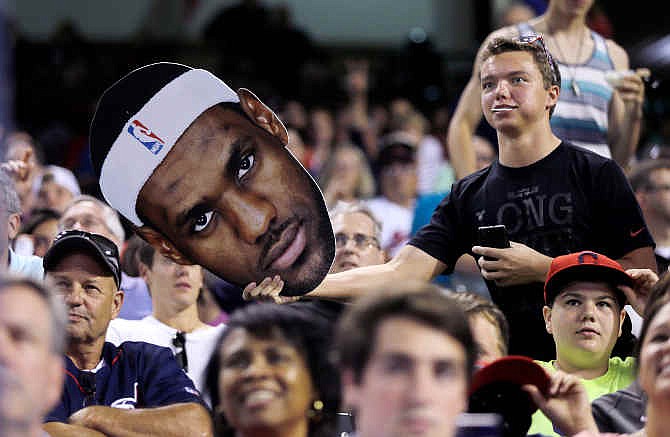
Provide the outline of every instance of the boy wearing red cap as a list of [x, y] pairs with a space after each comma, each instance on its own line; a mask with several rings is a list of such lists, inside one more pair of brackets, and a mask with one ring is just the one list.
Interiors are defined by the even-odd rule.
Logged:
[[[560, 370], [579, 377], [586, 388], [590, 400], [626, 387], [635, 379], [634, 360], [631, 356], [623, 360], [618, 357], [610, 357], [621, 330], [625, 315], [624, 307], [626, 299], [621, 287], [633, 287], [633, 280], [616, 261], [596, 252], [585, 251], [556, 257], [552, 262], [544, 287], [545, 303], [543, 314], [547, 332], [554, 337], [557, 359], [547, 362], [538, 362], [549, 371]], [[529, 433], [541, 433], [547, 435], [558, 435], [549, 420], [540, 411], [534, 415]]]

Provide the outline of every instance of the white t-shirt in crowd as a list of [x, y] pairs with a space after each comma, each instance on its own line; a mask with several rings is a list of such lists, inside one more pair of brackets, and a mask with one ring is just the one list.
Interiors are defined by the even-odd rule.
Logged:
[[392, 257], [407, 243], [411, 229], [414, 212], [414, 207], [408, 208], [390, 201], [386, 197], [379, 196], [367, 201], [366, 204], [373, 214], [382, 223], [381, 236], [381, 246]]
[[[141, 341], [168, 348], [172, 350], [173, 354], [177, 352], [173, 342], [178, 330], [158, 321], [154, 316], [150, 315], [140, 320], [113, 319], [110, 323], [107, 331], [106, 340], [117, 346], [125, 341]], [[198, 390], [202, 393], [205, 385], [205, 373], [207, 365], [215, 347], [217, 340], [226, 325], [222, 324], [214, 327], [208, 326], [185, 334], [185, 347], [188, 364], [188, 370], [187, 374], [191, 379]]]

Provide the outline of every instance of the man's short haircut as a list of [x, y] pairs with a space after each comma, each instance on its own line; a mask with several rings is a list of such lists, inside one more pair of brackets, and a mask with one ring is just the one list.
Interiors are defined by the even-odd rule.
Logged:
[[629, 176], [629, 180], [634, 192], [645, 191], [651, 191], [655, 188], [651, 177], [653, 172], [660, 170], [670, 170], [670, 159], [646, 159], [634, 165], [631, 169]]
[[156, 250], [152, 245], [148, 243], [144, 240], [138, 242], [137, 254], [139, 262], [150, 268], [153, 266]]
[[0, 277], [0, 293], [5, 292], [8, 288], [15, 287], [24, 287], [30, 289], [43, 300], [48, 308], [51, 329], [50, 338], [50, 348], [54, 355], [61, 355], [65, 352], [67, 320], [67, 312], [63, 301], [53, 293], [44, 285], [28, 278], [11, 275]]
[[5, 210], [8, 215], [13, 214], [21, 214], [21, 205], [19, 197], [15, 189], [14, 183], [12, 179], [4, 170], [0, 170], [0, 211]]
[[34, 209], [31, 214], [29, 219], [22, 224], [21, 228], [20, 233], [31, 234], [34, 232], [37, 227], [48, 221], [53, 220], [59, 220], [61, 216], [60, 212], [52, 209], [42, 208], [44, 209]]
[[470, 318], [480, 315], [493, 324], [496, 328], [500, 337], [499, 342], [502, 355], [508, 355], [509, 333], [509, 327], [505, 316], [498, 306], [492, 301], [474, 293], [468, 292], [455, 292], [450, 295], [462, 308], [466, 315]]
[[374, 233], [374, 237], [377, 238], [377, 241], [381, 241], [381, 235], [382, 225], [380, 221], [376, 218], [374, 214], [363, 202], [357, 201], [350, 202], [338, 201], [333, 208], [329, 209], [329, 216], [332, 224], [337, 217], [341, 215], [359, 213], [368, 216], [373, 223]]
[[[529, 43], [523, 42], [518, 39], [502, 38], [495, 38], [488, 44], [482, 53], [480, 59], [481, 63], [493, 56], [509, 52], [526, 52], [531, 54], [535, 63], [539, 70], [543, 79], [544, 89], [548, 89], [554, 85], [561, 87], [561, 78], [559, 69], [557, 64], [553, 58], [549, 53], [544, 42], [538, 34], [539, 43]], [[554, 111], [555, 105], [550, 110], [550, 118]]]
[[335, 343], [336, 359], [341, 370], [352, 369], [355, 382], [360, 383], [365, 369], [374, 350], [378, 328], [385, 320], [394, 317], [408, 318], [452, 337], [462, 345], [466, 354], [466, 373], [468, 381], [471, 377], [477, 351], [467, 318], [460, 305], [441, 288], [432, 284], [407, 284], [394, 290], [385, 290], [367, 295], [345, 312], [337, 326]]
[[66, 208], [63, 214], [63, 217], [70, 208], [79, 203], [85, 202], [89, 202], [93, 203], [101, 209], [103, 222], [109, 231], [122, 243], [125, 241], [125, 232], [118, 215], [116, 211], [107, 204], [99, 199], [89, 195], [80, 195], [75, 197]]

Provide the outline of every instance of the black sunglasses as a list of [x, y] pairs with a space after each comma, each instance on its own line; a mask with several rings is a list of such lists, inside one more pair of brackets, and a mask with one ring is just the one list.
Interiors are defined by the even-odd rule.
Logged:
[[175, 337], [172, 342], [176, 350], [175, 357], [180, 367], [186, 372], [188, 372], [188, 360], [185, 347], [186, 340], [185, 333], [179, 330], [175, 335]]

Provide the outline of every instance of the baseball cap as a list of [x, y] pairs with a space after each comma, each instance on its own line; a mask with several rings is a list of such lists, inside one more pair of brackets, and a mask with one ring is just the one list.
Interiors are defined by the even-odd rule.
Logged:
[[73, 173], [69, 169], [54, 165], [50, 165], [45, 168], [44, 174], [42, 176], [42, 182], [52, 181], [58, 185], [62, 186], [72, 193], [73, 196], [77, 196], [81, 194], [79, 184]]
[[473, 377], [470, 387], [468, 413], [495, 413], [500, 415], [503, 420], [504, 435], [525, 435], [530, 427], [532, 414], [538, 409], [528, 393], [522, 389], [523, 385], [530, 384], [535, 385], [541, 393], [548, 393], [550, 378], [541, 366], [528, 357], [514, 355], [501, 358], [490, 363], [477, 371]]
[[101, 235], [78, 230], [69, 230], [59, 233], [56, 237], [52, 245], [45, 255], [43, 261], [44, 270], [47, 272], [51, 271], [64, 257], [76, 251], [85, 251], [98, 259], [111, 273], [114, 278], [117, 288], [120, 286], [121, 278], [121, 273], [118, 250], [116, 244], [107, 238]]
[[203, 112], [220, 103], [239, 103], [239, 95], [225, 83], [208, 71], [170, 62], [160, 62], [141, 67], [127, 74], [104, 92], [99, 101], [91, 123], [89, 146], [92, 164], [103, 195], [109, 204], [138, 228], [144, 225], [135, 208], [138, 195], [144, 185], [184, 132]]
[[[544, 294], [545, 304], [549, 305], [570, 282], [581, 281], [597, 282], [602, 281], [616, 287], [623, 285], [632, 286], [634, 281], [625, 271], [620, 264], [604, 255], [590, 251], [583, 251], [553, 258], [544, 288]], [[616, 297], [622, 308], [626, 301], [625, 295], [617, 288]]]
[[405, 132], [398, 131], [386, 135], [381, 141], [379, 150], [377, 163], [380, 168], [396, 162], [415, 162], [416, 147], [417, 147], [414, 137]]

